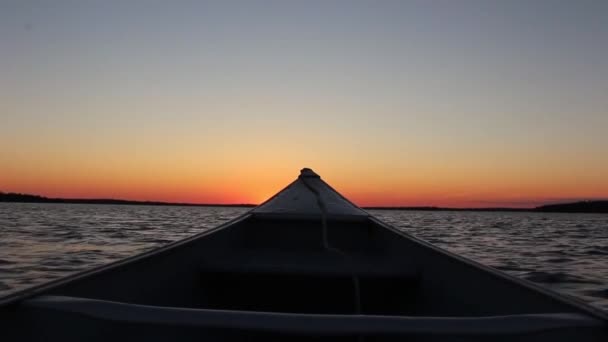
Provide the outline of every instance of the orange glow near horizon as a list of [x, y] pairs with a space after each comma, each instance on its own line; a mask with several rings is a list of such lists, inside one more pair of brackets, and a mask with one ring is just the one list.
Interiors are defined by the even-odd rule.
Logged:
[[[298, 176], [299, 167], [290, 168], [286, 167], [275, 169], [249, 166], [249, 168], [209, 169], [198, 176], [196, 172], [177, 171], [173, 173], [164, 170], [143, 170], [113, 174], [107, 170], [103, 173], [75, 173], [67, 177], [58, 172], [49, 172], [45, 175], [25, 172], [4, 173], [0, 179], [4, 192], [17, 192], [64, 198], [100, 198], [187, 203], [246, 204], [259, 204], [279, 191]], [[337, 167], [328, 167], [326, 171], [318, 169], [323, 179], [352, 201], [361, 206], [416, 206], [467, 207], [531, 207], [545, 203], [570, 200], [601, 198], [608, 190], [597, 186], [592, 182], [555, 186], [559, 179], [549, 182], [533, 177], [519, 177], [516, 182], [498, 182], [495, 178], [483, 179], [478, 176], [460, 176], [455, 173], [443, 175], [423, 172], [403, 174], [398, 170], [392, 172], [375, 172], [371, 170], [348, 171]]]

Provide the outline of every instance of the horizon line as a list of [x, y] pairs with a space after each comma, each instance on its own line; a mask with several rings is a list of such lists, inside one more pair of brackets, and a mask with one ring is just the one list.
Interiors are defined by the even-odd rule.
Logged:
[[[13, 196], [17, 198], [8, 201], [0, 199], [0, 202], [23, 203], [54, 203], [77, 204], [101, 204], [132, 205], [187, 206], [228, 207], [255, 207], [261, 204], [245, 203], [201, 203], [173, 202], [150, 200], [137, 200], [110, 198], [71, 198], [49, 197], [32, 194], [0, 191], [0, 196]], [[447, 207], [431, 205], [382, 205], [360, 206], [362, 209], [373, 210], [410, 210], [437, 211], [441, 210], [452, 211], [531, 211], [548, 206], [601, 201], [608, 201], [605, 199], [569, 199], [570, 202], [554, 203], [546, 203], [534, 206], [524, 207], [495, 206], [489, 207]]]

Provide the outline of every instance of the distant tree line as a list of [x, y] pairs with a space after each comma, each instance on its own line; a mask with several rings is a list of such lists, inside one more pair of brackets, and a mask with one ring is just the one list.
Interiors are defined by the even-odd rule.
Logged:
[[547, 212], [557, 212], [580, 213], [608, 213], [608, 200], [598, 200], [594, 201], [583, 201], [570, 203], [558, 204], [545, 205], [535, 208], [536, 211]]
[[[550, 204], [528, 209], [514, 208], [445, 208], [428, 206], [424, 207], [367, 207], [363, 209], [396, 210], [449, 211], [517, 211], [540, 212], [588, 213], [608, 213], [608, 200], [597, 200], [593, 201], [586, 201], [558, 204]], [[0, 202], [43, 203], [109, 204], [149, 205], [191, 206], [219, 206], [242, 207], [251, 207], [256, 206], [251, 204], [202, 204], [180, 203], [174, 203], [154, 201], [136, 201], [113, 199], [78, 199], [50, 198], [37, 195], [17, 193], [8, 193], [0, 192]]]
[[37, 195], [26, 194], [16, 193], [8, 193], [0, 192], [0, 202], [47, 202], [50, 200], [49, 198]]
[[112, 204], [135, 205], [156, 205], [179, 206], [211, 206], [220, 207], [218, 206], [227, 207], [252, 207], [252, 204], [203, 204], [181, 203], [174, 203], [155, 201], [137, 201], [114, 199], [80, 199], [58, 198], [52, 198], [36, 195], [17, 193], [8, 193], [0, 192], [0, 202], [31, 203], [61, 203], [84, 204]]

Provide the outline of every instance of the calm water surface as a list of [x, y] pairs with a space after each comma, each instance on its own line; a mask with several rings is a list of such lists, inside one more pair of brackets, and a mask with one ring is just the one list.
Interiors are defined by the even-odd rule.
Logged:
[[[0, 296], [94, 266], [103, 264], [158, 247], [167, 243], [187, 237], [215, 226], [246, 212], [247, 208], [136, 206], [59, 204], [32, 204], [0, 203]], [[438, 246], [517, 276], [586, 301], [608, 311], [608, 215], [531, 213], [469, 212], [370, 211], [377, 217]]]

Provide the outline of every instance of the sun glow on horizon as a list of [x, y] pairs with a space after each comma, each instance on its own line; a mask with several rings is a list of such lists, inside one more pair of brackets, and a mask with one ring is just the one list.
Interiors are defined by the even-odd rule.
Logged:
[[[364, 172], [358, 173], [337, 169], [326, 174], [319, 172], [324, 180], [349, 199], [360, 206], [432, 206], [462, 208], [471, 207], [532, 207], [543, 204], [562, 201], [606, 198], [602, 195], [608, 192], [606, 188], [591, 187], [583, 188], [579, 186], [561, 189], [548, 185], [503, 184], [499, 187], [485, 184], [446, 182], [434, 177], [405, 179], [383, 173], [375, 175]], [[17, 192], [43, 195], [49, 197], [72, 198], [106, 198], [145, 201], [158, 201], [180, 203], [219, 204], [260, 204], [288, 185], [297, 177], [299, 168], [295, 167], [293, 172], [286, 174], [275, 174], [259, 169], [251, 169], [243, 174], [227, 171], [204, 177], [148, 178], [107, 179], [103, 182], [85, 178], [73, 177], [69, 180], [57, 180], [49, 183], [37, 176], [32, 183], [25, 180], [15, 186], [1, 189], [6, 192]]]

